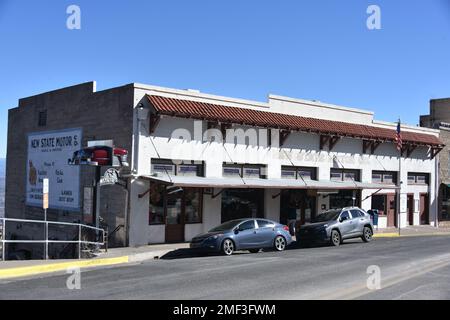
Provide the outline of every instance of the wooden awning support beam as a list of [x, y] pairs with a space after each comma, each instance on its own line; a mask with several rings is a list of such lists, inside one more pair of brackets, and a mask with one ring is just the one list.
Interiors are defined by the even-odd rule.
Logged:
[[160, 116], [159, 114], [152, 114], [150, 115], [149, 126], [149, 132], [150, 134], [154, 133], [159, 122], [161, 117]]
[[324, 150], [323, 149], [326, 143], [328, 143], [328, 148], [330, 152], [334, 147], [341, 137], [340, 136], [326, 135], [320, 135], [320, 150]]
[[290, 134], [290, 131], [288, 130], [280, 130], [279, 133], [279, 137], [280, 141], [279, 142], [280, 146], [283, 146], [286, 140]]
[[323, 150], [324, 147], [327, 142], [329, 141], [330, 137], [331, 136], [325, 135], [320, 135], [320, 150]]
[[431, 159], [434, 159], [439, 152], [442, 151], [443, 147], [432, 147], [430, 150]]
[[406, 157], [410, 157], [412, 153], [416, 148], [418, 146], [414, 145], [407, 145], [406, 150]]
[[378, 147], [382, 142], [383, 141], [375, 140], [363, 140], [363, 153], [367, 153], [370, 147], [370, 154], [374, 154], [374, 153]]
[[337, 136], [332, 136], [334, 137], [330, 137], [329, 144], [329, 151], [331, 151], [334, 147], [341, 137]]

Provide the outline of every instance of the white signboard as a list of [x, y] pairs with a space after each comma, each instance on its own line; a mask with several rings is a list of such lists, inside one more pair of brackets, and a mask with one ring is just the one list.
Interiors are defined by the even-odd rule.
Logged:
[[28, 135], [28, 151], [27, 174], [26, 203], [33, 206], [41, 206], [43, 199], [43, 178], [49, 178], [49, 207], [52, 208], [68, 210], [79, 210], [80, 206], [79, 195], [80, 171], [80, 166], [68, 165], [68, 159], [72, 158], [73, 153], [81, 148], [82, 129], [69, 129], [67, 130], [32, 133]]
[[407, 212], [407, 194], [400, 194], [400, 212]]

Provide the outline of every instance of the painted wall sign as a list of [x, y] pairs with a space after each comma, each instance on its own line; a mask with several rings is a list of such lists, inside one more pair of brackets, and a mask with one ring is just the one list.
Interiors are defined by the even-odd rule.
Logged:
[[43, 200], [43, 178], [49, 178], [48, 202], [49, 208], [69, 210], [74, 210], [78, 211], [80, 208], [79, 193], [80, 177], [80, 166], [68, 165], [68, 159], [72, 158], [73, 153], [81, 148], [82, 129], [67, 129], [67, 130], [32, 133], [28, 135], [28, 152], [27, 173], [26, 204], [34, 206], [42, 206]]

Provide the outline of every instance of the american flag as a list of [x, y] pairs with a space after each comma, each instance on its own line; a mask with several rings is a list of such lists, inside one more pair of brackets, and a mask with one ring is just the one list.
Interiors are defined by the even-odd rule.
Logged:
[[397, 128], [395, 138], [396, 146], [398, 151], [401, 151], [402, 147], [402, 142], [401, 131], [400, 127], [401, 128], [400, 120], [399, 119], [397, 126]]

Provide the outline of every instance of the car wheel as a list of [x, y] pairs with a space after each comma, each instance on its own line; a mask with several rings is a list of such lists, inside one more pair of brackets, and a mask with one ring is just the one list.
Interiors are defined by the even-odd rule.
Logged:
[[275, 250], [280, 251], [281, 251], [285, 250], [286, 246], [286, 241], [284, 237], [282, 236], [277, 236], [274, 241], [274, 246]]
[[261, 250], [259, 249], [250, 249], [249, 252], [252, 253], [257, 253]]
[[234, 251], [234, 244], [232, 240], [230, 239], [226, 239], [223, 241], [222, 248], [222, 252], [226, 255], [232, 255]]
[[370, 242], [372, 239], [373, 233], [371, 229], [372, 228], [366, 227], [364, 227], [363, 232], [362, 240], [365, 242]]
[[338, 246], [340, 245], [342, 240], [341, 241], [341, 236], [339, 232], [337, 230], [333, 230], [331, 233], [331, 244], [334, 246]]

